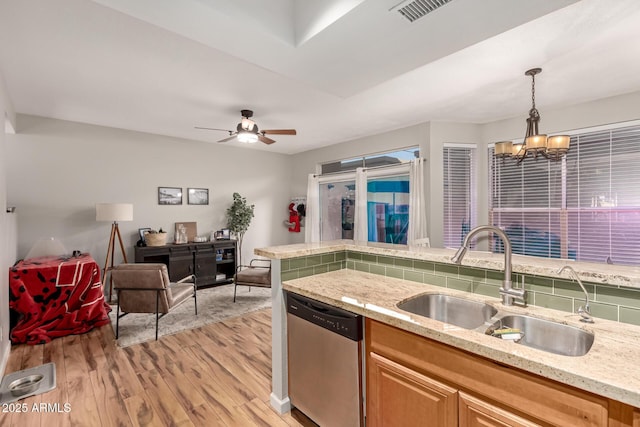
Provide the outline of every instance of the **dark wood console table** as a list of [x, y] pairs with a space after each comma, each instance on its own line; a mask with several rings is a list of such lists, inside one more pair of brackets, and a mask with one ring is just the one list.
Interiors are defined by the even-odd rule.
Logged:
[[197, 287], [226, 283], [230, 283], [233, 279], [236, 269], [237, 240], [218, 240], [202, 243], [170, 244], [159, 246], [135, 247], [135, 263], [163, 263], [167, 265], [170, 281], [176, 281], [192, 274], [196, 275], [196, 283]]

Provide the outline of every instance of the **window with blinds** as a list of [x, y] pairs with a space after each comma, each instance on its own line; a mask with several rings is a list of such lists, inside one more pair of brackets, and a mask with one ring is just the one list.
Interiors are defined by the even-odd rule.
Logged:
[[443, 151], [443, 230], [443, 242], [445, 247], [460, 247], [465, 234], [475, 225], [474, 204], [472, 188], [474, 188], [473, 178], [474, 174], [473, 166], [474, 146], [469, 145], [445, 144]]
[[490, 222], [504, 230], [512, 240], [514, 253], [555, 258], [563, 258], [619, 264], [640, 264], [640, 166], [640, 126], [629, 126], [620, 128], [581, 133], [572, 136], [570, 151], [563, 160], [556, 162], [540, 159], [527, 159], [518, 166], [513, 159], [495, 159], [490, 148]]

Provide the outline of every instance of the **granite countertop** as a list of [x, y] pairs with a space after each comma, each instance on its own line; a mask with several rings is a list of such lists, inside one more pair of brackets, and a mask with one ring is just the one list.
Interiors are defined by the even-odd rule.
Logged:
[[[640, 370], [634, 365], [640, 353], [640, 327], [596, 318], [594, 324], [580, 323], [578, 315], [539, 307], [504, 307], [499, 299], [362, 272], [344, 269], [283, 282], [284, 289], [345, 309], [445, 344], [584, 390], [640, 408]], [[397, 309], [396, 304], [416, 295], [424, 293], [442, 293], [492, 304], [501, 314], [508, 313], [529, 315], [574, 326], [595, 333], [595, 339], [591, 350], [584, 356], [574, 357], [557, 355], [486, 335], [480, 331], [464, 329]]]
[[[254, 250], [254, 254], [272, 259], [287, 259], [347, 250], [377, 255], [400, 257], [435, 262], [452, 264], [451, 258], [455, 253], [455, 249], [431, 248], [370, 242], [356, 242], [352, 240], [338, 240], [325, 242], [298, 244], [260, 248]], [[567, 276], [560, 276], [557, 272], [562, 266], [570, 264], [583, 281], [640, 289], [640, 267], [583, 262], [518, 255], [513, 254], [512, 259], [513, 273], [520, 273], [567, 279]], [[504, 267], [504, 255], [481, 251], [469, 250], [463, 260], [461, 265], [503, 271]]]

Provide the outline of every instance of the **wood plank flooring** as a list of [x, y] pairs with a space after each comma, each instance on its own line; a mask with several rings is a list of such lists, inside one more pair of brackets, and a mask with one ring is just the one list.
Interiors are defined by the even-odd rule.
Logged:
[[117, 347], [111, 325], [95, 329], [86, 334], [63, 337], [43, 345], [18, 345], [12, 347], [5, 374], [51, 362], [56, 364], [57, 386], [53, 391], [15, 402], [27, 411], [18, 413], [16, 406], [0, 408], [0, 427], [55, 426], [279, 426], [286, 427], [316, 425], [296, 410], [280, 416], [270, 407], [269, 398], [271, 387], [271, 309], [250, 313], [244, 316], [125, 348]]

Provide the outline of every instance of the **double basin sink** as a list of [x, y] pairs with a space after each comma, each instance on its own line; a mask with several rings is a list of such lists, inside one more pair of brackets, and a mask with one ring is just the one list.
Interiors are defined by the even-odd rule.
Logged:
[[588, 353], [594, 341], [594, 335], [590, 332], [573, 326], [524, 315], [502, 314], [490, 304], [444, 294], [423, 294], [411, 298], [396, 305], [400, 309], [418, 315], [436, 320], [470, 330], [474, 330], [503, 339], [510, 333], [510, 338], [514, 343], [556, 354], [567, 356], [581, 356]]

